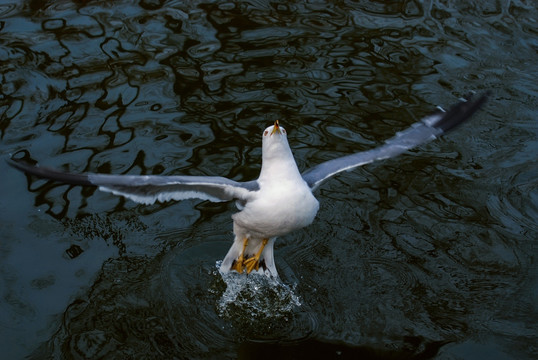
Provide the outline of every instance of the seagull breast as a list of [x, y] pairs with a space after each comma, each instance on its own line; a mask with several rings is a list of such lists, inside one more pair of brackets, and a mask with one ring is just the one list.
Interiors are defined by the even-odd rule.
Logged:
[[306, 183], [301, 178], [296, 181], [284, 181], [276, 183], [266, 183], [260, 185], [260, 189], [246, 205], [241, 212], [232, 215], [235, 224], [240, 226], [253, 236], [261, 238], [270, 238], [284, 235], [295, 230], [302, 228], [311, 224], [319, 208], [319, 204]]

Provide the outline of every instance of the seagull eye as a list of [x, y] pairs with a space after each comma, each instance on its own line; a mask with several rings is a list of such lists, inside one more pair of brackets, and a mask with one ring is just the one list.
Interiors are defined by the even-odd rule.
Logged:
[[286, 134], [286, 130], [282, 128], [281, 127], [281, 131], [285, 134]]
[[264, 133], [264, 136], [267, 136], [268, 132], [267, 129]]

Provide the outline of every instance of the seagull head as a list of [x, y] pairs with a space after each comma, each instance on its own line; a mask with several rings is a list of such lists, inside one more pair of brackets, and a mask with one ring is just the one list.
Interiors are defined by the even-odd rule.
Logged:
[[268, 127], [263, 131], [262, 142], [262, 166], [259, 181], [280, 181], [292, 178], [300, 177], [292, 152], [288, 143], [286, 130], [280, 125], [277, 119], [273, 125]]
[[265, 129], [263, 133], [264, 141], [266, 137], [272, 138], [275, 135], [282, 135], [286, 136], [286, 130], [282, 127], [279, 124], [279, 120], [275, 120], [274, 125], [271, 126]]
[[279, 124], [279, 120], [276, 120], [273, 125], [268, 127], [263, 131], [262, 142], [262, 152], [266, 157], [270, 157], [289, 156], [288, 153], [291, 153], [287, 139], [287, 134], [285, 129]]

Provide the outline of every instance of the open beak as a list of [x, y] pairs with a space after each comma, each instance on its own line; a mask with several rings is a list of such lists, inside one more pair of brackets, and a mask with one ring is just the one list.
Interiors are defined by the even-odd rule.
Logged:
[[272, 135], [276, 133], [281, 134], [281, 131], [279, 125], [279, 120], [276, 120], [274, 124], [273, 130], [272, 131], [270, 135]]

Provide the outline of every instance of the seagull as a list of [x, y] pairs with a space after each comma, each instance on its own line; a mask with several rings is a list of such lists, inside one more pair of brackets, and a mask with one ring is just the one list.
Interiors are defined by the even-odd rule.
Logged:
[[257, 180], [241, 182], [222, 177], [210, 176], [119, 175], [91, 173], [75, 174], [33, 165], [20, 159], [8, 158], [8, 163], [15, 168], [32, 175], [60, 182], [78, 185], [98, 187], [102, 191], [125, 197], [139, 203], [146, 204], [195, 198], [216, 202], [235, 201], [239, 211], [232, 215], [235, 239], [220, 266], [220, 273], [236, 272], [240, 274], [260, 273], [270, 277], [278, 277], [274, 259], [273, 249], [276, 238], [310, 225], [318, 212], [319, 204], [313, 193], [324, 181], [339, 173], [376, 161], [394, 157], [410, 149], [444, 135], [469, 119], [486, 101], [487, 93], [475, 99], [469, 95], [446, 111], [439, 111], [418, 121], [405, 130], [398, 133], [379, 147], [326, 161], [301, 173], [297, 165], [289, 145], [286, 131], [277, 120], [262, 132], [262, 168]]

